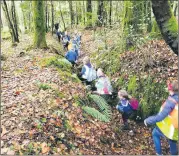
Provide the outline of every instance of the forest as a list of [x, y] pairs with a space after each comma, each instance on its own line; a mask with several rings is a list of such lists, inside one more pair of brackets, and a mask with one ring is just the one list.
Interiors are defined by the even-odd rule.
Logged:
[[[178, 79], [178, 1], [172, 0], [152, 0], [146, 1], [140, 0], [136, 1], [128, 0], [123, 1], [103, 0], [94, 1], [90, 0], [77, 1], [43, 0], [27, 0], [12, 1], [2, 0], [1, 5], [1, 128], [1, 148], [0, 153], [4, 155], [108, 155], [177, 155], [178, 131], [178, 89], [176, 83]], [[162, 122], [167, 122], [169, 134], [164, 129]], [[161, 141], [161, 147], [156, 143], [158, 138]], [[161, 120], [161, 115], [165, 109], [165, 115]]]

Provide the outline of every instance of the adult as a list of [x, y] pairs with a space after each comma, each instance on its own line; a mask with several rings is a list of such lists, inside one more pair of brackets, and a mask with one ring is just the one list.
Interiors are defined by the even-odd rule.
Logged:
[[59, 30], [59, 23], [56, 23], [55, 26], [55, 32], [58, 38], [59, 42], [60, 42], [62, 35], [62, 34]]
[[170, 151], [171, 155], [177, 155], [178, 151], [177, 150], [178, 130], [178, 104], [179, 100], [178, 93], [178, 80], [177, 82], [176, 80], [172, 82], [167, 84], [168, 86], [169, 97], [167, 99], [161, 107], [159, 112], [157, 115], [149, 117], [148, 118], [144, 120], [145, 125], [151, 125], [156, 124], [156, 126], [153, 130], [152, 135], [155, 147], [156, 153], [157, 155], [161, 155], [162, 154], [161, 145], [161, 137], [167, 138], [168, 141], [170, 146]]
[[79, 76], [80, 80], [85, 82], [87, 84], [85, 85], [90, 85], [92, 81], [96, 79], [96, 71], [92, 66], [90, 60], [90, 59], [87, 55], [83, 60], [83, 66], [81, 71], [78, 76]]

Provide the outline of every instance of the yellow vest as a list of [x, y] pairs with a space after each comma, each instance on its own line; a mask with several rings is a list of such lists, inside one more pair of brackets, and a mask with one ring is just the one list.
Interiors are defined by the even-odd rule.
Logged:
[[[166, 137], [172, 140], [176, 140], [177, 142], [178, 138], [178, 103], [172, 98], [170, 97], [167, 99], [175, 103], [175, 107], [172, 111], [166, 118], [161, 121], [156, 123], [158, 127], [163, 133]], [[166, 102], [165, 102], [160, 109], [160, 113], [162, 111], [164, 106]]]

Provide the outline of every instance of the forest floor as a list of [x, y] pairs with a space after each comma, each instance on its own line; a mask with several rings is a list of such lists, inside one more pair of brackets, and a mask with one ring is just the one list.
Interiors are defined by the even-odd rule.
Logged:
[[[86, 92], [85, 87], [81, 82], [74, 82], [71, 80], [65, 79], [53, 66], [45, 67], [41, 65], [41, 61], [45, 58], [57, 56], [51, 48], [46, 50], [40, 49], [27, 49], [32, 42], [32, 36], [28, 35], [23, 35], [20, 40], [20, 43], [13, 48], [9, 40], [3, 40], [1, 45], [2, 53], [5, 58], [1, 65], [1, 86], [2, 90], [1, 97], [1, 124], [2, 128], [1, 139], [1, 154], [6, 154], [10, 155], [19, 154], [68, 154], [97, 155], [101, 154], [116, 155], [154, 155], [155, 153], [154, 147], [151, 135], [152, 128], [146, 127], [142, 124], [136, 123], [133, 121], [129, 121], [130, 128], [135, 133], [131, 134], [128, 130], [123, 131], [120, 129], [121, 125], [121, 116], [115, 108], [112, 108], [113, 115], [111, 122], [106, 123], [95, 120], [91, 117], [85, 115], [81, 107], [76, 105], [75, 98], [77, 96], [84, 97]], [[84, 31], [83, 36], [82, 55], [80, 60], [94, 50], [95, 46], [92, 40], [90, 31]], [[49, 33], [47, 36], [47, 44], [53, 46], [57, 49], [61, 49], [61, 43], [58, 43]], [[169, 148], [164, 139], [162, 142], [163, 154], [168, 154]], [[58, 90], [61, 96], [55, 95]], [[24, 55], [20, 56], [20, 52], [25, 52]], [[41, 89], [45, 83], [46, 89]]]

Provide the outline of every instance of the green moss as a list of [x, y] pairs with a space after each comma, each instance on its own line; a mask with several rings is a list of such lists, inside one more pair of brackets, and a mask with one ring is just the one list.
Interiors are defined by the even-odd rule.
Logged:
[[57, 57], [53, 56], [50, 57], [47, 57], [42, 59], [40, 62], [40, 66], [43, 67], [47, 67], [53, 64], [51, 63], [57, 59]]
[[170, 19], [166, 22], [164, 26], [165, 30], [165, 31], [169, 31], [170, 32], [172, 36], [176, 36], [177, 38], [178, 34], [178, 26], [176, 18], [175, 18], [173, 14]]
[[45, 18], [44, 13], [44, 2], [39, 0], [32, 2], [33, 6], [33, 10], [34, 30], [34, 47], [37, 48], [45, 48], [47, 47], [45, 35], [46, 35], [45, 25], [44, 18]]

